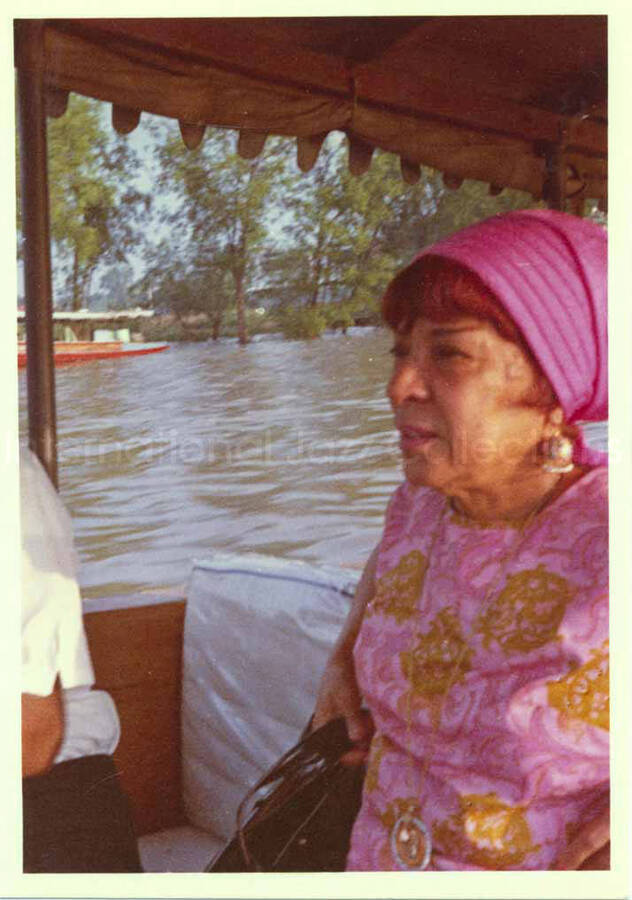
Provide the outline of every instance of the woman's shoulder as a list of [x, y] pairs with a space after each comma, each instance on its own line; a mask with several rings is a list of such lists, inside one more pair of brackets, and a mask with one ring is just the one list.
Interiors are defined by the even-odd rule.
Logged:
[[608, 494], [608, 469], [605, 465], [588, 470], [551, 506], [551, 515], [563, 513], [565, 517], [577, 517], [578, 521], [595, 525], [603, 525], [607, 530], [609, 505]]
[[548, 560], [547, 565], [583, 589], [579, 596], [587, 597], [586, 588], [590, 588], [590, 596], [597, 595], [607, 599], [609, 561], [608, 472], [606, 468], [596, 468], [586, 472], [545, 510], [526, 543], [525, 552], [531, 555], [534, 551], [541, 562]]
[[576, 483], [577, 487], [582, 491], [590, 490], [596, 493], [601, 493], [607, 500], [609, 469], [607, 465], [593, 467], [587, 470], [585, 474]]

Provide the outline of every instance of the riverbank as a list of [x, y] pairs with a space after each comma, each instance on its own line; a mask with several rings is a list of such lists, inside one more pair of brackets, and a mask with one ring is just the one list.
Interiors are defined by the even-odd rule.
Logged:
[[[143, 340], [150, 342], [165, 341], [170, 343], [189, 342], [193, 343], [225, 338], [236, 338], [238, 333], [235, 312], [229, 312], [222, 321], [221, 326], [218, 330], [209, 317], [203, 314], [178, 318], [171, 314], [157, 315], [143, 325], [142, 332]], [[279, 333], [284, 331], [284, 316], [275, 311], [263, 312], [248, 309], [246, 313], [246, 330], [249, 337], [261, 334]], [[380, 324], [380, 318], [377, 312], [364, 311], [351, 318], [336, 318], [335, 314], [326, 317], [322, 330], [333, 331], [345, 330], [349, 327], [373, 327]], [[310, 338], [318, 335], [305, 328], [305, 334], [301, 334], [300, 323], [296, 333], [290, 333], [285, 336]], [[311, 308], [305, 307], [306, 312]]]

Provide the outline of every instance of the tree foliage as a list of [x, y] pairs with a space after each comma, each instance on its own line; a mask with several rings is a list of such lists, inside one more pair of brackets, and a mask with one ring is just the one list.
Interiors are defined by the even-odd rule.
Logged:
[[287, 305], [281, 309], [279, 317], [282, 332], [287, 339], [312, 339], [320, 336], [328, 325], [327, 318], [322, 307], [310, 304], [305, 306], [295, 306]]
[[197, 151], [186, 151], [178, 134], [165, 132], [158, 151], [162, 185], [169, 188], [177, 200], [165, 214], [164, 221], [177, 230], [178, 242], [154, 253], [152, 270], [160, 285], [159, 294], [176, 315], [203, 311], [215, 321], [229, 305], [236, 308], [241, 341], [246, 341], [243, 326], [245, 300], [280, 307], [279, 322], [287, 336], [317, 336], [326, 325], [347, 328], [356, 314], [377, 314], [379, 300], [391, 276], [423, 246], [475, 220], [498, 211], [534, 204], [528, 196], [505, 190], [499, 199], [490, 195], [487, 185], [467, 181], [458, 191], [447, 190], [438, 172], [422, 168], [419, 182], [411, 187], [403, 181], [397, 157], [376, 150], [369, 171], [357, 178], [349, 173], [344, 135], [329, 135], [310, 174], [302, 175], [296, 167], [293, 144], [277, 139], [254, 161], [243, 160], [234, 151], [234, 136], [218, 129], [210, 133]]
[[[347, 328], [356, 309], [375, 308], [387, 281], [423, 239], [426, 217], [434, 211], [439, 184], [436, 175], [425, 169], [418, 185], [410, 187], [402, 181], [397, 158], [385, 153], [376, 153], [370, 171], [356, 179], [348, 170], [346, 149], [342, 135], [329, 135], [309, 176], [298, 172], [293, 142], [274, 139], [256, 160], [242, 160], [234, 151], [234, 135], [217, 129], [209, 133], [198, 150], [187, 152], [177, 132], [164, 129], [158, 143], [161, 188], [170, 190], [173, 198], [162, 219], [178, 237], [170, 242], [171, 261], [164, 249], [156, 248], [151, 257], [151, 270], [172, 310], [204, 311], [212, 318], [214, 305], [227, 305], [226, 284], [232, 284], [231, 306], [236, 308], [240, 340], [245, 341], [243, 314], [246, 302], [299, 307], [334, 303], [334, 313], [306, 317], [286, 315], [284, 329], [293, 335], [302, 329], [313, 335], [329, 319]], [[208, 284], [218, 301], [193, 289], [173, 285], [176, 270], [178, 280], [193, 285]]]
[[424, 231], [425, 218], [434, 207], [437, 177], [425, 169], [420, 183], [411, 188], [402, 181], [398, 160], [388, 153], [376, 152], [369, 170], [360, 177], [351, 176], [348, 168], [345, 147], [339, 135], [330, 135], [322, 149], [317, 162], [309, 177], [295, 178], [285, 205], [292, 215], [291, 224], [286, 228], [287, 246], [267, 261], [266, 274], [286, 302], [311, 304], [332, 301], [343, 304], [346, 310], [375, 306], [388, 280], [409, 254], [411, 245], [418, 246]]
[[469, 225], [498, 213], [519, 209], [544, 206], [544, 203], [535, 201], [532, 196], [524, 192], [506, 188], [498, 195], [492, 195], [486, 183], [466, 179], [458, 189], [453, 190], [443, 187], [437, 199], [436, 209], [432, 216], [428, 219], [424, 244], [430, 244]]
[[189, 259], [185, 252], [175, 253], [171, 241], [163, 240], [151, 253], [152, 265], [130, 291], [130, 295], [135, 301], [148, 303], [159, 311], [172, 313], [186, 333], [186, 319], [199, 314], [211, 320], [214, 338], [219, 337], [222, 320], [231, 300], [231, 286], [228, 271], [219, 259]]
[[124, 261], [110, 265], [101, 272], [96, 289], [91, 290], [89, 304], [94, 309], [106, 309], [123, 310], [132, 305], [129, 290], [134, 278], [133, 267]]
[[[239, 341], [247, 343], [246, 305], [280, 306], [279, 318], [287, 334], [317, 334], [326, 326], [347, 328], [359, 314], [374, 316], [387, 281], [422, 247], [471, 223], [501, 211], [541, 205], [525, 194], [507, 189], [493, 197], [486, 184], [466, 180], [458, 190], [447, 190], [439, 173], [422, 167], [420, 181], [411, 187], [402, 180], [398, 158], [376, 149], [369, 171], [357, 178], [349, 174], [344, 134], [330, 133], [311, 172], [304, 176], [297, 168], [294, 142], [274, 137], [256, 159], [243, 159], [236, 153], [236, 134], [220, 129], [209, 129], [199, 149], [186, 151], [175, 122], [156, 124], [149, 132], [148, 148], [152, 149], [159, 173], [153, 185], [154, 207], [137, 183], [138, 157], [128, 139], [114, 136], [97, 102], [72, 95], [66, 115], [48, 124], [50, 200], [56, 299], [79, 309], [91, 296], [102, 306], [151, 305], [174, 314], [185, 332], [187, 317], [198, 315], [210, 320], [215, 338], [228, 311], [237, 322]], [[133, 285], [129, 258], [144, 259], [143, 276]]]
[[68, 111], [59, 119], [50, 120], [48, 126], [48, 152], [51, 236], [58, 265], [61, 300], [76, 309], [86, 305], [91, 281], [97, 266], [104, 263], [124, 263], [131, 248], [137, 249], [142, 230], [140, 226], [149, 210], [149, 198], [134, 186], [134, 176], [137, 160], [128, 143], [105, 127], [98, 102], [71, 94]]
[[[225, 308], [227, 283], [232, 284], [232, 298], [237, 311], [238, 335], [241, 343], [247, 343], [245, 308], [248, 292], [257, 278], [260, 259], [270, 241], [270, 230], [267, 220], [273, 206], [281, 198], [287, 161], [287, 145], [280, 139], [271, 140], [268, 147], [254, 160], [243, 159], [234, 151], [235, 134], [214, 128], [196, 151], [186, 151], [179, 136], [171, 131], [158, 147], [162, 184], [168, 184], [176, 202], [163, 218], [170, 226], [185, 227], [180, 243], [180, 265], [182, 277], [194, 284], [202, 285], [211, 293], [218, 290], [221, 304]], [[209, 293], [207, 303], [214, 303]]]

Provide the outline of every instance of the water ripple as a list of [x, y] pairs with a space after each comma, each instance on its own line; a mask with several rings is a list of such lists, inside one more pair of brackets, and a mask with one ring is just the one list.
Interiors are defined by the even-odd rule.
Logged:
[[[277, 336], [266, 336], [243, 349], [233, 341], [172, 346], [166, 353], [123, 360], [104, 360], [57, 370], [57, 403], [61, 493], [73, 517], [81, 565], [82, 592], [86, 598], [142, 593], [176, 596], [183, 591], [192, 559], [215, 549], [262, 552], [306, 560], [361, 567], [380, 535], [387, 499], [401, 478], [397, 443], [384, 390], [390, 364], [388, 334], [379, 330], [354, 328], [349, 336], [331, 335], [310, 343], [284, 341]], [[25, 433], [25, 377], [20, 375], [20, 429]], [[592, 442], [604, 442], [604, 427], [589, 427]]]

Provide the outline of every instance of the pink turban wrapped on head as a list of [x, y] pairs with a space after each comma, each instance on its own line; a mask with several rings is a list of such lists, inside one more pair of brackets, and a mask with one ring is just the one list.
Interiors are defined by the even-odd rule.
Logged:
[[[451, 260], [474, 272], [491, 291], [516, 324], [553, 388], [569, 423], [606, 420], [608, 415], [607, 314], [607, 239], [605, 229], [590, 221], [552, 210], [524, 210], [498, 215], [468, 227], [424, 249], [416, 259], [431, 255]], [[576, 445], [575, 462], [591, 465], [602, 464], [608, 459], [605, 454], [588, 448], [582, 438]]]

